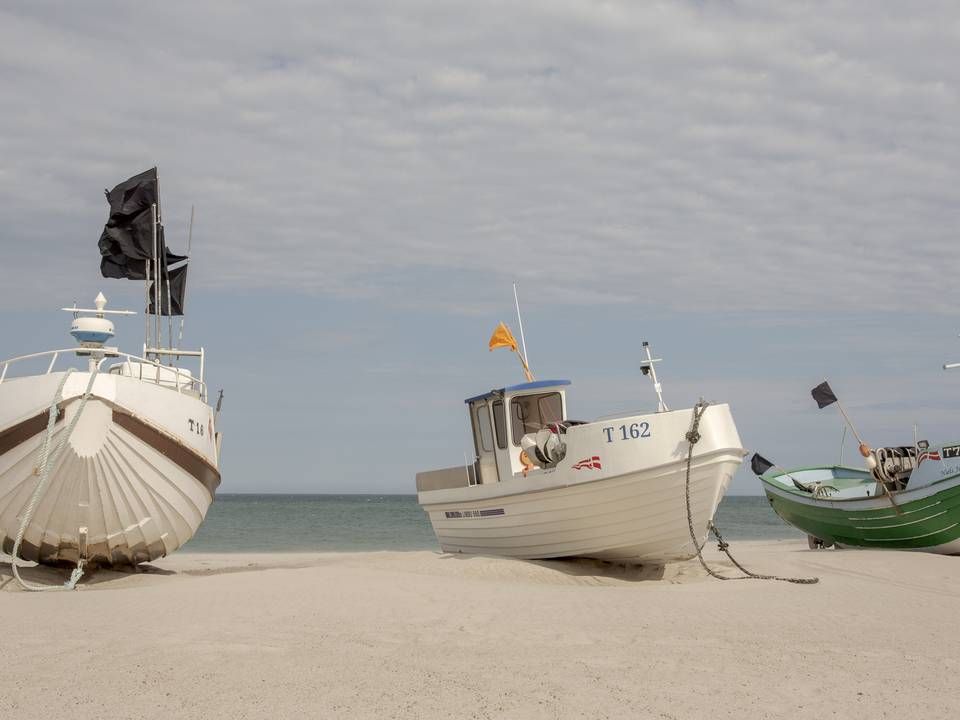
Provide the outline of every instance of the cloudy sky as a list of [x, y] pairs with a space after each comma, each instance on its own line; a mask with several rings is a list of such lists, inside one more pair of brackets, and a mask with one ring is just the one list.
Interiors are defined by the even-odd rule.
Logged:
[[[170, 245], [183, 248], [191, 205], [197, 206], [186, 339], [207, 346], [211, 385], [225, 388], [223, 491], [411, 491], [416, 470], [457, 464], [470, 444], [462, 398], [520, 380], [515, 358], [485, 351], [488, 334], [500, 319], [513, 322], [511, 282], [519, 282], [531, 362], [537, 376], [573, 379], [569, 405], [577, 418], [652, 407], [654, 398], [637, 365], [643, 338], [660, 354], [668, 403], [687, 406], [699, 396], [732, 403], [745, 445], [783, 464], [833, 462], [839, 454], [841, 420], [832, 409], [817, 412], [807, 391], [827, 376], [869, 441], [879, 445], [912, 441], [914, 422], [929, 439], [954, 439], [960, 377], [939, 370], [943, 361], [960, 358], [956, 234], [960, 218], [960, 9], [955, 3], [596, 2], [585, 0], [486, 2], [269, 2], [259, 3], [6, 3], [0, 18], [0, 356], [64, 345], [67, 325], [54, 309], [104, 290], [113, 305], [140, 308], [141, 286], [99, 278], [96, 242], [107, 213], [101, 189], [157, 164]], [[138, 349], [143, 325], [135, 319], [119, 326], [124, 347]], [[734, 492], [758, 492], [756, 479], [741, 471]]]

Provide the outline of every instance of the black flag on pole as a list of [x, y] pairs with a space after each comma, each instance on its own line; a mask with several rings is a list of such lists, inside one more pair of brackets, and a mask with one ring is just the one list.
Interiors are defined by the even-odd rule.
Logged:
[[[101, 275], [106, 278], [140, 280], [146, 280], [146, 268], [147, 260], [133, 259], [121, 254], [101, 257]], [[185, 260], [186, 256], [175, 255], [169, 249], [165, 249], [166, 263], [169, 266]]]
[[158, 202], [158, 185], [156, 168], [152, 168], [121, 183], [105, 193], [110, 207], [110, 213], [98, 244], [102, 257], [101, 271], [104, 277], [143, 279], [145, 275], [142, 269], [143, 263], [129, 263], [128, 260], [144, 261], [154, 258], [153, 235], [153, 219], [152, 206]]
[[149, 207], [132, 216], [117, 216], [111, 215], [102, 233], [98, 244], [102, 255], [107, 256], [113, 256], [122, 255], [128, 258], [139, 259], [143, 260], [152, 258], [154, 253], [153, 242], [153, 218], [152, 211]]
[[158, 203], [158, 180], [156, 166], [130, 178], [119, 184], [109, 191], [105, 191], [110, 207], [110, 218], [128, 218], [138, 214], [145, 209], [149, 210], [152, 205]]
[[820, 409], [837, 402], [837, 398], [830, 387], [827, 381], [825, 381], [811, 390], [811, 394], [813, 398], [817, 403]]
[[757, 453], [755, 453], [751, 460], [751, 469], [754, 474], [758, 476], [761, 476], [770, 469], [774, 467], [774, 464], [769, 461], [765, 458]]
[[[183, 314], [188, 263], [166, 271], [166, 276], [160, 277], [160, 316], [182, 316]], [[149, 297], [150, 301], [146, 314], [156, 314], [155, 301], [155, 280], [150, 285]], [[169, 295], [168, 292], [168, 278], [169, 280]]]

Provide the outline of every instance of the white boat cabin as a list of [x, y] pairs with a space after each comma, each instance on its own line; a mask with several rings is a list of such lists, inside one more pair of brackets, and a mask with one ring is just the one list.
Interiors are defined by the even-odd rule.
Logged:
[[469, 410], [476, 457], [470, 479], [471, 484], [486, 484], [498, 482], [524, 472], [525, 466], [521, 459], [521, 439], [526, 435], [535, 433], [551, 424], [565, 422], [567, 409], [565, 388], [571, 384], [566, 380], [545, 380], [525, 383], [494, 390], [465, 400]]

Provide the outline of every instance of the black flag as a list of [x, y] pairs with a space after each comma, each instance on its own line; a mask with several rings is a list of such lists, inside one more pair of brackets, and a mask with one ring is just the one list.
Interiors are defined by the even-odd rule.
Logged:
[[98, 244], [102, 255], [117, 255], [121, 254], [133, 259], [150, 259], [154, 256], [153, 239], [153, 216], [151, 208], [147, 208], [139, 213], [129, 217], [110, 218], [104, 228]]
[[145, 209], [149, 210], [152, 205], [158, 203], [158, 186], [157, 169], [154, 167], [130, 178], [119, 184], [109, 191], [105, 191], [110, 207], [110, 218], [114, 219], [124, 217], [128, 218], [138, 214]]
[[[189, 265], [185, 264], [167, 271], [169, 279], [169, 297], [167, 290], [167, 277], [162, 276], [160, 280], [160, 315], [167, 316], [179, 316], [183, 315], [187, 270]], [[155, 314], [155, 281], [150, 284], [150, 300], [147, 314]]]
[[[155, 256], [153, 237], [153, 218], [152, 205], [158, 202], [158, 186], [156, 168], [152, 168], [121, 183], [109, 191], [105, 191], [110, 207], [110, 214], [98, 244], [102, 257], [101, 272], [104, 277], [139, 279], [144, 279], [143, 261], [151, 259]], [[158, 235], [158, 253], [162, 258], [165, 254], [162, 236]]]
[[811, 390], [811, 394], [813, 398], [817, 403], [820, 409], [837, 402], [837, 398], [830, 387], [827, 381], [825, 381]]
[[[146, 279], [147, 260], [130, 259], [124, 254], [103, 256], [101, 262], [101, 272], [103, 277], [107, 278], [141, 280]], [[169, 249], [165, 249], [166, 263], [169, 266], [185, 260], [186, 256], [175, 255]]]
[[762, 456], [755, 452], [751, 460], [751, 469], [754, 475], [761, 476], [775, 465]]

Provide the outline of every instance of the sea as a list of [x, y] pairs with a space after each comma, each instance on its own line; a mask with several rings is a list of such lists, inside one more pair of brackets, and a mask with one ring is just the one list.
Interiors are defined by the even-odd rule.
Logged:
[[[242, 552], [346, 552], [436, 550], [438, 546], [427, 517], [417, 504], [415, 495], [307, 494], [218, 494], [197, 534], [180, 552], [215, 553]], [[726, 496], [720, 505], [714, 521], [727, 540], [802, 539], [804, 535], [778, 518], [763, 496]]]

